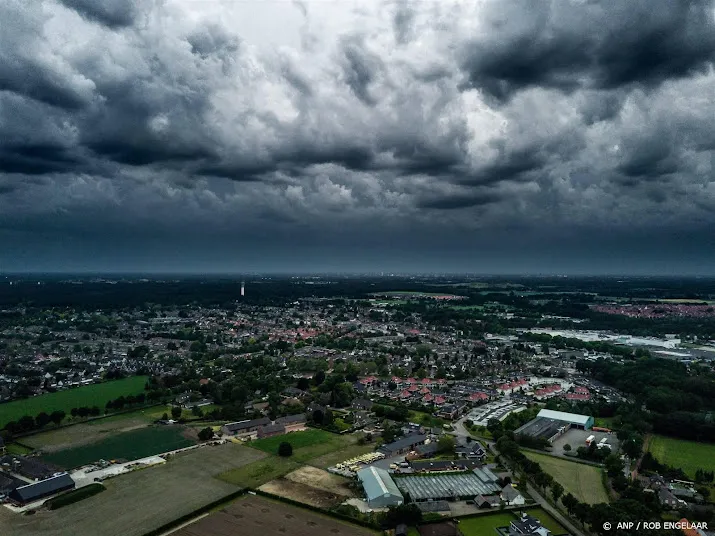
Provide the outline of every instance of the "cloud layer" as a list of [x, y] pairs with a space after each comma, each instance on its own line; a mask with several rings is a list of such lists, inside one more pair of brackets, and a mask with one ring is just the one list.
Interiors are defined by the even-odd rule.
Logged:
[[[715, 70], [715, 6], [712, 1], [625, 0], [617, 1], [553, 0], [526, 4], [517, 0], [470, 2], [243, 2], [48, 0], [33, 2], [10, 0], [0, 3], [4, 31], [0, 33], [0, 243], [6, 251], [5, 269], [202, 269], [233, 270], [271, 268], [389, 269], [549, 271], [614, 271], [608, 263], [634, 271], [711, 271], [715, 214]], [[539, 253], [530, 243], [551, 244]]]

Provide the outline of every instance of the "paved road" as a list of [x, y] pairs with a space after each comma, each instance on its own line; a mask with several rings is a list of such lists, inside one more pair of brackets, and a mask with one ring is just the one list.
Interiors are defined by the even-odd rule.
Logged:
[[567, 529], [570, 534], [574, 536], [585, 536], [585, 534], [582, 530], [577, 528], [570, 520], [563, 515], [546, 500], [532, 485], [527, 482], [527, 491], [539, 505]]

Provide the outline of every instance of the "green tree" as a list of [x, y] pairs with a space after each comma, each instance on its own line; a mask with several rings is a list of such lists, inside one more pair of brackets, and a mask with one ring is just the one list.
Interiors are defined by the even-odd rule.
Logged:
[[438, 443], [438, 452], [444, 455], [454, 455], [455, 449], [455, 440], [452, 436], [448, 435], [444, 435], [439, 438]]
[[293, 454], [293, 449], [292, 444], [286, 441], [280, 443], [278, 450], [278, 455], [282, 457], [289, 457]]
[[555, 502], [558, 502], [559, 498], [563, 494], [564, 490], [563, 486], [559, 483], [558, 482], [554, 482], [551, 487], [551, 493], [553, 498]]
[[177, 406], [173, 406], [171, 410], [171, 414], [173, 419], [176, 420], [180, 419], [180, 418], [182, 414], [182, 409]]
[[206, 441], [212, 439], [214, 434], [212, 429], [210, 428], [212, 427], [206, 427], [199, 431], [198, 436], [198, 438], [202, 441]]

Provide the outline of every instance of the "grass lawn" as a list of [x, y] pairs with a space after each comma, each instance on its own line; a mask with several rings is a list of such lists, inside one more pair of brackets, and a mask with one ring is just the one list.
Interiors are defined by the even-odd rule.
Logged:
[[524, 455], [531, 460], [537, 462], [545, 472], [549, 474], [564, 487], [565, 491], [571, 493], [582, 502], [593, 504], [604, 502], [608, 502], [608, 495], [603, 485], [600, 468], [563, 459], [552, 456], [540, 454], [529, 451], [523, 451]]
[[271, 456], [266, 458], [222, 473], [216, 476], [221, 480], [242, 487], [256, 488], [270, 481], [282, 477], [301, 466], [289, 459], [275, 456]]
[[501, 527], [508, 526], [512, 521], [516, 519], [513, 514], [506, 512], [492, 514], [469, 518], [460, 520], [458, 525], [460, 530], [464, 536], [482, 536], [497, 535], [496, 528]]
[[185, 438], [182, 434], [183, 428], [175, 426], [150, 426], [112, 436], [100, 441], [88, 445], [62, 450], [44, 455], [43, 458], [47, 461], [68, 469], [92, 463], [102, 459], [108, 460], [119, 459], [133, 460], [193, 445], [195, 441]]
[[697, 442], [678, 439], [657, 435], [652, 435], [648, 449], [659, 462], [669, 465], [673, 467], [682, 469], [689, 477], [694, 478], [696, 469], [704, 469], [710, 471], [715, 471], [715, 444]]
[[410, 410], [408, 416], [409, 422], [413, 422], [424, 425], [429, 426], [438, 426], [440, 427], [447, 422], [443, 419], [433, 416], [428, 413], [414, 410]]
[[533, 508], [526, 510], [526, 513], [538, 519], [544, 527], [551, 531], [555, 535], [566, 534], [567, 530], [547, 512], [541, 508]]
[[142, 393], [148, 376], [135, 376], [118, 380], [84, 386], [5, 403], [0, 405], [0, 428], [4, 427], [9, 421], [16, 421], [26, 415], [34, 417], [41, 412], [50, 413], [57, 410], [63, 410], [69, 415], [71, 408], [86, 406], [97, 406], [103, 410], [107, 402], [120, 396], [135, 395]]
[[6, 445], [6, 449], [8, 454], [19, 455], [25, 455], [31, 453], [33, 450], [17, 443], [11, 443]]
[[313, 466], [321, 468], [326, 468], [331, 467], [339, 463], [358, 456], [371, 452], [375, 449], [375, 442], [364, 445], [348, 444], [340, 449], [309, 460], [307, 463]]
[[354, 444], [355, 439], [348, 434], [340, 435], [316, 429], [311, 429], [303, 431], [290, 433], [285, 435], [252, 441], [246, 445], [271, 454], [277, 454], [280, 443], [286, 441], [292, 444], [293, 454], [290, 459], [296, 462], [307, 462], [337, 451], [341, 451], [346, 447]]
[[612, 429], [614, 421], [613, 417], [609, 418], [603, 417], [595, 417], [595, 421], [594, 425], [597, 427], [601, 427], [610, 428]]

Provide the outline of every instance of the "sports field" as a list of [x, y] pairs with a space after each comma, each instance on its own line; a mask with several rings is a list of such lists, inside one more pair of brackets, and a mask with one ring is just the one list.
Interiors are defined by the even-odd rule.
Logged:
[[290, 459], [296, 462], [307, 462], [314, 459], [321, 458], [328, 454], [341, 450], [348, 446], [354, 445], [356, 439], [348, 434], [340, 435], [316, 429], [311, 429], [303, 431], [296, 432], [274, 437], [252, 441], [246, 445], [271, 454], [277, 454], [280, 443], [287, 441], [293, 446], [293, 454]]
[[16, 421], [26, 415], [34, 417], [41, 412], [50, 413], [57, 410], [64, 410], [68, 416], [72, 408], [87, 406], [89, 407], [96, 406], [103, 410], [107, 402], [121, 396], [136, 395], [143, 392], [147, 376], [136, 376], [118, 380], [84, 386], [0, 404], [0, 428], [4, 427], [9, 421]]
[[531, 460], [537, 462], [545, 472], [549, 474], [564, 487], [565, 492], [573, 494], [577, 499], [588, 504], [595, 504], [608, 501], [608, 496], [604, 488], [600, 468], [547, 455], [539, 454], [529, 451], [522, 452]]
[[61, 450], [44, 455], [44, 459], [61, 467], [69, 469], [92, 463], [102, 459], [106, 460], [123, 459], [128, 461], [190, 446], [196, 443], [183, 435], [183, 427], [175, 426], [150, 426], [118, 434], [92, 444]]
[[106, 535], [141, 536], [152, 530], [236, 491], [238, 487], [212, 477], [217, 473], [249, 463], [265, 455], [259, 451], [234, 444], [205, 447], [176, 455], [165, 464], [113, 478], [105, 481], [106, 491], [55, 511], [39, 511], [33, 516], [18, 515], [5, 508], [0, 508], [0, 533], [4, 536], [74, 536], [87, 533], [81, 529], [91, 527], [91, 534]]
[[704, 469], [710, 471], [715, 471], [715, 444], [697, 442], [678, 439], [657, 435], [652, 435], [648, 449], [659, 462], [669, 465], [673, 467], [682, 469], [689, 477], [694, 478], [697, 469]]

